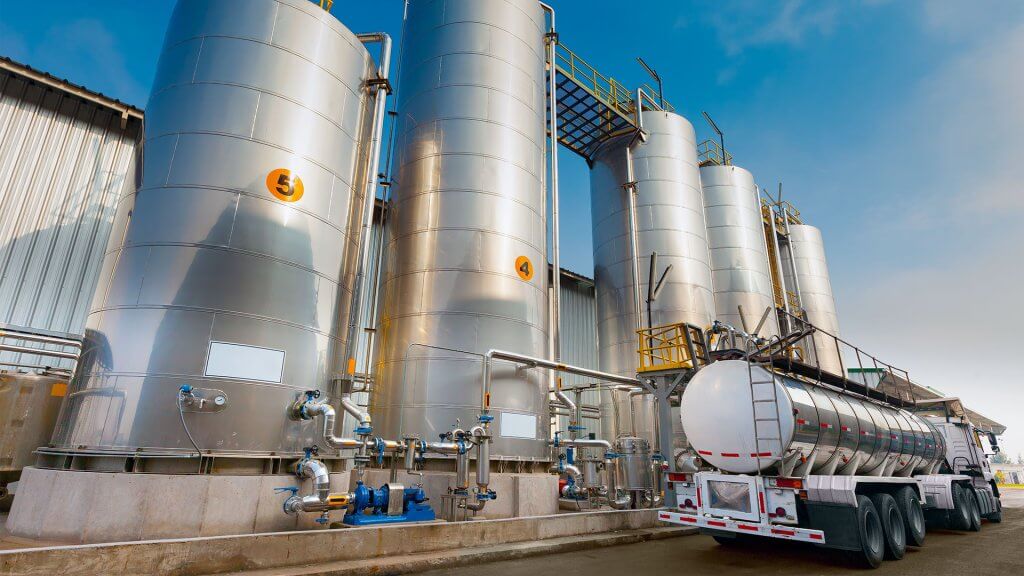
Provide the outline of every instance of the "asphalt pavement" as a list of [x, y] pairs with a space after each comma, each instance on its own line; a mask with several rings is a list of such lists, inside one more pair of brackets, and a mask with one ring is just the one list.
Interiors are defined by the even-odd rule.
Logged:
[[[865, 573], [843, 558], [841, 553], [807, 544], [768, 540], [727, 547], [719, 545], [711, 537], [698, 535], [634, 544], [449, 569], [442, 569], [421, 573], [426, 576], [479, 576], [484, 573], [504, 576], [537, 576], [551, 574], [562, 576], [681, 576], [803, 574], [823, 575]], [[1004, 519], [1001, 524], [984, 523], [980, 533], [933, 530], [928, 532], [924, 547], [909, 548], [903, 561], [887, 561], [872, 575], [935, 576], [950, 574], [979, 576], [1024, 574], [1024, 490], [1005, 489], [1003, 493]]]

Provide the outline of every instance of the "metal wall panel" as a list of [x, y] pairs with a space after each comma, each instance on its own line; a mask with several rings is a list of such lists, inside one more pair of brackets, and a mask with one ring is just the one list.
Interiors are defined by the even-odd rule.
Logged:
[[[117, 199], [125, 184], [142, 124], [137, 112], [129, 116], [122, 127], [121, 113], [101, 104], [81, 98], [59, 81], [39, 82], [14, 70], [14, 64], [0, 72], [0, 323], [62, 333], [83, 334], [87, 313], [100, 273], [104, 249], [110, 236]], [[0, 368], [18, 364], [71, 368], [74, 362], [0, 351]]]
[[[375, 430], [386, 437], [416, 436], [433, 439], [458, 423], [467, 428], [479, 415], [483, 353], [492, 347], [545, 358], [548, 353], [545, 194], [544, 185], [545, 115], [544, 14], [535, 0], [415, 0], [410, 3], [403, 43], [396, 135], [395, 168], [380, 326], [380, 369], [372, 404]], [[505, 412], [535, 418], [536, 438], [527, 439], [495, 435], [491, 452], [493, 459], [548, 460], [547, 375], [536, 369], [518, 369], [506, 362], [496, 362], [490, 404], [498, 432]], [[518, 275], [520, 257], [530, 261], [531, 274]]]
[[[598, 347], [597, 343], [595, 290], [593, 282], [563, 273], [561, 280], [561, 300], [560, 331], [562, 350], [562, 361], [568, 364], [593, 369], [599, 369]], [[604, 438], [600, 420], [584, 418], [582, 424], [586, 429], [579, 435], [584, 436], [589, 433], [595, 433], [598, 438]], [[593, 379], [571, 374], [561, 375], [565, 387], [592, 384]], [[586, 405], [599, 406], [601, 401], [600, 390], [585, 390], [581, 395], [581, 402]], [[558, 416], [557, 430], [566, 431], [569, 424], [569, 417]]]
[[[117, 452], [174, 453], [194, 451], [180, 424], [175, 395], [182, 384], [223, 391], [229, 404], [221, 413], [185, 415], [198, 446], [213, 453], [262, 457], [295, 455], [318, 441], [318, 423], [289, 421], [286, 407], [305, 390], [316, 388], [333, 398], [336, 378], [341, 374], [365, 184], [371, 104], [365, 85], [376, 67], [360, 40], [323, 9], [304, 0], [252, 0], [248, 2], [181, 0], [172, 15], [147, 112], [140, 180], [121, 197], [101, 282], [89, 318], [82, 360], [53, 439], [59, 449]], [[262, 349], [272, 358], [284, 358], [280, 376], [255, 378], [243, 369], [232, 375], [209, 376], [208, 357], [212, 342], [240, 345], [252, 355]], [[275, 194], [271, 176], [279, 168], [302, 180], [302, 195]]]

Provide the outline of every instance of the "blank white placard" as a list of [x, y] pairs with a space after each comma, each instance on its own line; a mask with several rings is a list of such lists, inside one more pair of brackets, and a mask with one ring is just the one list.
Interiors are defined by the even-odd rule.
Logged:
[[500, 412], [499, 436], [504, 437], [531, 439], [536, 439], [537, 425], [537, 418], [535, 415], [507, 412]]
[[238, 344], [214, 341], [210, 343], [209, 353], [205, 372], [205, 376], [233, 378], [281, 383], [285, 358], [285, 351]]

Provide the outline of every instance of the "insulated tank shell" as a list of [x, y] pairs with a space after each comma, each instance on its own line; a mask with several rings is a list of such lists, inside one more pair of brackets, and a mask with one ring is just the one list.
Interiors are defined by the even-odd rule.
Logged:
[[[736, 166], [709, 165], [700, 168], [706, 218], [715, 303], [715, 319], [739, 329], [753, 331], [767, 308], [771, 310], [758, 335], [767, 338], [779, 334], [765, 241], [759, 191], [751, 172]], [[742, 305], [744, 319], [738, 312]]]
[[145, 137], [135, 184], [120, 200], [98, 287], [88, 319], [83, 356], [53, 439], [57, 448], [125, 453], [194, 452], [179, 420], [176, 397], [181, 384], [222, 391], [228, 402], [219, 413], [184, 415], [197, 444], [212, 453], [261, 457], [297, 454], [318, 441], [316, 423], [289, 421], [286, 409], [304, 390], [318, 388], [331, 397], [344, 346], [365, 182], [367, 137], [372, 107], [365, 86], [376, 67], [360, 40], [328, 13], [306, 0], [251, 0], [243, 5], [226, 0], [182, 0], [177, 4], [168, 29], [146, 114]]
[[[546, 260], [545, 149], [545, 19], [541, 5], [534, 0], [415, 0], [410, 3], [403, 43], [397, 119], [393, 197], [389, 213], [380, 333], [380, 359], [371, 408], [376, 433], [393, 438], [411, 434], [430, 440], [458, 425], [468, 429], [480, 414], [482, 355], [492, 348], [541, 357], [548, 356], [548, 272]], [[495, 418], [491, 458], [543, 461], [549, 459], [548, 438], [547, 374], [537, 369], [518, 369], [510, 363], [494, 361], [490, 411]]]
[[[836, 337], [840, 336], [838, 319], [830, 279], [821, 231], [817, 227], [802, 224], [789, 226], [789, 240], [792, 250], [792, 259], [787, 251], [783, 250], [783, 264], [786, 283], [791, 290], [795, 287], [799, 288], [800, 302], [809, 322], [820, 329]], [[820, 363], [821, 369], [845, 377], [839, 347], [833, 337], [816, 332], [811, 337], [805, 339], [799, 344], [804, 348], [805, 356], [809, 364]]]
[[[661, 293], [652, 306], [651, 326], [686, 322], [705, 328], [711, 323], [714, 308], [705, 221], [694, 129], [684, 117], [669, 112], [649, 111], [643, 113], [643, 124], [649, 138], [633, 148], [634, 177], [637, 183], [636, 212], [641, 298], [647, 297], [651, 252], [657, 252], [658, 276], [668, 265], [672, 266]], [[640, 323], [634, 311], [628, 196], [623, 186], [629, 179], [627, 169], [627, 147], [632, 139], [631, 135], [608, 140], [595, 153], [591, 170], [592, 221], [598, 325], [599, 364], [602, 371], [631, 376], [636, 374], [639, 363], [637, 325], [648, 326], [645, 309]], [[608, 437], [636, 434], [656, 446], [654, 401], [651, 395], [634, 397], [632, 408], [627, 391], [606, 391], [602, 400], [604, 419], [602, 427]]]
[[[788, 457], [797, 454], [813, 462], [810, 472], [816, 474], [902, 475], [927, 472], [944, 458], [945, 445], [942, 435], [928, 421], [909, 412], [833, 389], [772, 373], [756, 365], [750, 374], [746, 361], [730, 360], [716, 362], [700, 370], [687, 385], [682, 399], [681, 420], [689, 441], [700, 457], [716, 468], [733, 473], [751, 473], [768, 468], [779, 460], [780, 453]], [[757, 436], [777, 439], [775, 404], [751, 401], [771, 399], [772, 385], [775, 389], [781, 442], [774, 440], [755, 442], [755, 405], [758, 418], [770, 419], [757, 422]], [[754, 382], [768, 382], [751, 386], [751, 376]]]

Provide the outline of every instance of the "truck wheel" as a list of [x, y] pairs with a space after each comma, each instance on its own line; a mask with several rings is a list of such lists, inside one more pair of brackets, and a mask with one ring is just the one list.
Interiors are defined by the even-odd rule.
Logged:
[[895, 500], [889, 493], [875, 493], [870, 498], [878, 512], [883, 529], [885, 542], [886, 558], [897, 560], [904, 558], [906, 548], [906, 533], [904, 520]]
[[965, 492], [969, 506], [970, 517], [969, 531], [980, 531], [981, 527], [980, 504], [975, 490], [971, 489], [966, 489]]
[[923, 546], [926, 530], [926, 525], [923, 510], [916, 491], [912, 487], [906, 486], [897, 491], [895, 498], [904, 520], [907, 544], [916, 547]]
[[744, 542], [740, 535], [730, 536], [716, 535], [712, 535], [713, 539], [720, 545], [730, 547], [734, 547], [743, 544]]
[[997, 497], [996, 502], [996, 510], [986, 518], [992, 523], [1001, 523], [1002, 519], [1001, 506], [1001, 502]]
[[968, 501], [965, 488], [959, 484], [952, 484], [952, 497], [954, 508], [949, 511], [949, 528], [956, 530], [962, 530], [967, 531], [970, 527], [970, 505]]
[[851, 553], [854, 560], [858, 563], [870, 568], [876, 568], [880, 566], [884, 558], [885, 548], [884, 530], [879, 515], [872, 501], [867, 496], [857, 495], [857, 530], [861, 546], [861, 551]]

